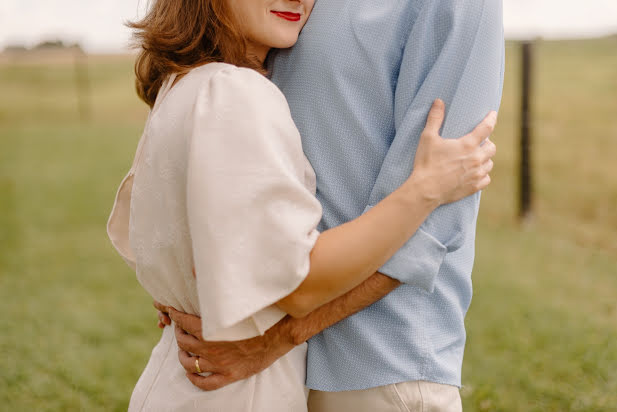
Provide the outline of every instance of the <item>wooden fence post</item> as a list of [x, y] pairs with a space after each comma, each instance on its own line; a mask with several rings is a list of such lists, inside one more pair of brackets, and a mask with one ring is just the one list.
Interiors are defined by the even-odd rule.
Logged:
[[522, 222], [526, 222], [530, 220], [532, 213], [532, 195], [533, 191], [532, 172], [531, 158], [532, 116], [532, 93], [533, 81], [532, 77], [533, 73], [533, 41], [526, 41], [522, 43], [522, 87], [521, 102], [520, 159], [519, 216]]
[[76, 46], [74, 49], [75, 75], [77, 98], [79, 115], [81, 122], [86, 122], [90, 120], [91, 116], [90, 82], [89, 78], [87, 55], [80, 47]]

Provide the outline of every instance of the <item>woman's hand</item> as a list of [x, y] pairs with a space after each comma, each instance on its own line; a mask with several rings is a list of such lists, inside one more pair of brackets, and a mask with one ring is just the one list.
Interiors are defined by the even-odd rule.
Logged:
[[431, 201], [438, 205], [453, 202], [461, 199], [483, 189], [489, 185], [490, 181], [489, 173], [493, 167], [493, 162], [491, 158], [496, 154], [496, 146], [488, 138], [493, 131], [497, 120], [497, 112], [491, 112], [471, 133], [457, 139], [444, 139], [439, 134], [445, 115], [445, 104], [439, 99], [434, 102], [427, 119], [427, 123], [421, 137], [415, 158], [414, 167], [410, 180], [414, 180], [420, 185], [422, 193]]

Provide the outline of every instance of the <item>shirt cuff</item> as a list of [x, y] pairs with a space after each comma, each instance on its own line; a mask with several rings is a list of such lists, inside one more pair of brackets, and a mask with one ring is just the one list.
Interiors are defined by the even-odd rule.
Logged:
[[[434, 292], [435, 280], [444, 258], [447, 253], [447, 248], [443, 244], [430, 234], [419, 228], [412, 238], [410, 238], [397, 253], [378, 270], [381, 273], [406, 284], [420, 288], [430, 293]], [[371, 206], [366, 208], [365, 212], [369, 210]]]

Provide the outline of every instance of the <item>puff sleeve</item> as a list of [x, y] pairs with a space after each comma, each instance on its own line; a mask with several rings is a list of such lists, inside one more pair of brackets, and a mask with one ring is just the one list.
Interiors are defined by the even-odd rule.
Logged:
[[321, 218], [321, 206], [306, 183], [307, 161], [303, 153], [299, 133], [293, 122], [284, 96], [269, 80], [252, 70], [233, 67], [220, 71], [204, 82], [198, 92], [193, 120], [189, 153], [187, 183], [187, 214], [192, 244], [204, 338], [244, 321], [294, 291], [309, 273], [310, 254], [319, 234], [316, 228]]

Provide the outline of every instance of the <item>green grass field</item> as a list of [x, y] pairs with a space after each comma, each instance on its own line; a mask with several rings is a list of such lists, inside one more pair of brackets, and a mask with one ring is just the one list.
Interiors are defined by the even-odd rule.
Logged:
[[[499, 148], [492, 186], [484, 193], [477, 239], [477, 257], [474, 274], [475, 297], [467, 319], [468, 337], [462, 392], [465, 411], [617, 411], [617, 162], [617, 38], [588, 41], [543, 43], [537, 49], [534, 160], [536, 181], [535, 218], [529, 226], [519, 227], [516, 220], [516, 168], [518, 88], [518, 51], [510, 44], [500, 123], [494, 137]], [[88, 122], [79, 120], [73, 64], [60, 60], [0, 61], [0, 387], [0, 411], [126, 411], [130, 393], [159, 334], [150, 300], [109, 244], [104, 230], [117, 185], [129, 167], [147, 110], [133, 94], [131, 59], [126, 57], [90, 57], [89, 64], [92, 116]]]

